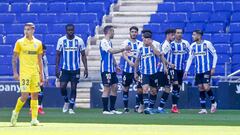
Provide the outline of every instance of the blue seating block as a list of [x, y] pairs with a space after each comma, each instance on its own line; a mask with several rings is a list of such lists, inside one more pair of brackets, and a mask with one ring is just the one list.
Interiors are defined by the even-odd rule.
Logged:
[[175, 11], [180, 12], [190, 12], [194, 11], [194, 2], [177, 2], [175, 5]]
[[185, 28], [185, 32], [192, 32], [197, 29], [203, 30], [204, 28], [204, 23], [187, 23], [186, 27]]
[[230, 62], [230, 56], [227, 54], [218, 54], [218, 60], [219, 58], [218, 63], [219, 64], [224, 64], [226, 62]]
[[86, 11], [85, 10], [85, 3], [81, 2], [71, 2], [69, 3], [68, 4], [68, 12], [78, 12], [78, 13]]
[[234, 33], [232, 34], [231, 35], [231, 42], [234, 43], [240, 43], [240, 39], [239, 36], [240, 38], [240, 33]]
[[7, 35], [6, 36], [6, 44], [15, 44], [17, 40], [23, 37], [23, 34], [9, 34]]
[[35, 13], [23, 13], [21, 14], [19, 15], [21, 16], [17, 16], [17, 22], [22, 23], [33, 22], [33, 23], [37, 22], [38, 15]]
[[13, 47], [10, 45], [1, 45], [0, 48], [0, 54], [5, 56], [8, 55], [12, 55], [13, 53]]
[[57, 17], [56, 13], [40, 13], [38, 19], [39, 22], [42, 23], [55, 23], [57, 19]]
[[212, 33], [221, 33], [225, 31], [225, 25], [222, 23], [210, 23], [206, 24], [205, 32]]
[[23, 34], [24, 30], [24, 24], [9, 24], [4, 26], [5, 28], [6, 33], [9, 34]]
[[181, 22], [182, 23], [183, 22], [187, 22], [188, 21], [187, 14], [188, 13], [169, 13], [168, 16], [168, 21], [171, 22]]
[[229, 32], [232, 33], [240, 33], [240, 23], [230, 23]]
[[52, 44], [56, 45], [58, 40], [62, 35], [60, 34], [48, 34], [46, 35], [45, 36], [44, 43], [47, 44]]
[[[0, 58], [0, 65], [11, 65], [12, 63], [11, 64], [12, 59], [11, 61], [12, 58], [12, 55], [7, 55], [9, 54], [3, 55], [1, 53]], [[1, 49], [5, 49], [2, 47], [2, 48], [0, 47]], [[11, 52], [13, 51], [12, 49]], [[0, 46], [2, 46], [1, 44]]]
[[143, 29], [146, 30], [146, 29], [150, 30], [154, 33], [158, 33], [161, 32], [160, 29], [160, 24], [147, 24], [143, 26]]
[[158, 23], [167, 22], [167, 13], [158, 13], [156, 14], [152, 14], [150, 20], [151, 23]]
[[2, 69], [4, 70], [1, 70], [0, 75], [12, 75], [12, 66], [10, 65], [0, 65], [0, 69]]
[[165, 3], [158, 4], [158, 7], [157, 12], [169, 12], [174, 11], [174, 9], [175, 3], [173, 2], [163, 2]]
[[239, 50], [240, 46], [240, 42], [239, 44], [233, 44], [232, 49], [232, 53], [235, 54], [240, 54], [240, 48]]
[[67, 8], [66, 3], [67, 2], [52, 2], [50, 3], [49, 3], [48, 7], [50, 12], [58, 13], [61, 12], [66, 12], [66, 6]]
[[213, 10], [213, 2], [196, 2], [195, 5], [195, 11], [198, 12], [212, 12]]
[[[240, 54], [234, 54], [232, 58], [232, 63], [235, 64], [240, 64]], [[238, 68], [239, 70], [239, 67]]]
[[240, 18], [239, 15], [240, 17], [240, 12], [235, 12], [232, 14], [231, 21], [232, 22], [240, 22]]
[[11, 12], [18, 13], [27, 12], [27, 10], [28, 4], [26, 3], [12, 3], [11, 6]]
[[34, 3], [30, 3], [30, 12], [40, 13], [47, 12], [48, 11], [48, 7], [47, 3], [43, 3], [41, 2], [37, 3], [33, 2]]
[[0, 23], [11, 23], [15, 21], [16, 19], [16, 14], [14, 13], [0, 13]]
[[0, 6], [0, 13], [4, 13], [10, 11], [8, 10], [9, 8], [9, 3], [1, 3]]
[[192, 13], [190, 17], [190, 22], [207, 22], [208, 21], [211, 14], [207, 12], [206, 13], [204, 12], [199, 12], [195, 13]]
[[78, 14], [76, 13], [63, 13], [59, 15], [58, 15], [57, 19], [58, 17], [58, 22], [63, 23], [74, 23], [78, 21]]
[[230, 34], [226, 34], [220, 33], [222, 34], [216, 34], [212, 35], [212, 42], [215, 43], [227, 43], [225, 44], [230, 43], [231, 37], [231, 35]]
[[97, 18], [97, 14], [95, 13], [81, 13], [83, 14], [79, 14], [79, 18], [78, 18], [80, 23], [93, 23], [98, 24], [99, 23]]
[[240, 11], [240, 2], [234, 2], [233, 5], [233, 11], [236, 11], [234, 12], [239, 11]]
[[48, 33], [48, 29], [47, 24], [41, 24], [37, 23], [39, 24], [35, 24], [35, 33], [38, 34], [44, 34]]
[[227, 43], [225, 44], [219, 44], [213, 43], [214, 46], [217, 52], [217, 54], [230, 54], [230, 51], [231, 45]]
[[217, 11], [229, 11], [229, 12], [233, 10], [233, 7], [232, 2], [228, 2], [224, 1], [225, 2], [215, 2], [214, 5], [214, 10]]
[[229, 20], [230, 16], [230, 13], [228, 12], [216, 12], [212, 14], [210, 20], [210, 22], [229, 22], [230, 18]]

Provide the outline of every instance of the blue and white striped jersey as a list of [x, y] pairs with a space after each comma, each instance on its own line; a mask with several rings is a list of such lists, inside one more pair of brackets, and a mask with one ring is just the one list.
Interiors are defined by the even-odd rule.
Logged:
[[[196, 72], [197, 74], [206, 72], [211, 70], [211, 65], [212, 63], [212, 68], [215, 68], [216, 66], [217, 60], [217, 56], [216, 51], [211, 42], [206, 40], [202, 40], [200, 44], [196, 43], [197, 42], [192, 43], [189, 49], [189, 57], [187, 63], [187, 65], [185, 71], [187, 72], [189, 69], [193, 58], [195, 58], [195, 66]], [[211, 62], [209, 53], [211, 53], [213, 57], [213, 60], [211, 64]]]
[[[158, 56], [154, 54], [153, 49], [152, 51], [151, 47], [146, 47], [142, 42], [139, 46], [138, 53], [138, 57], [140, 60], [139, 64], [140, 66], [140, 70], [141, 74], [150, 75], [157, 73], [157, 65], [159, 60]], [[159, 49], [159, 46], [156, 46], [156, 44], [153, 44], [155, 47]]]
[[108, 72], [112, 73], [115, 72], [114, 59], [113, 54], [112, 54], [109, 52], [107, 51], [112, 48], [112, 43], [109, 39], [109, 41], [105, 39], [102, 39], [100, 43], [100, 48], [101, 62], [101, 66], [100, 68], [101, 72]]
[[181, 42], [177, 42], [175, 41], [171, 42], [171, 44], [170, 57], [169, 62], [175, 65], [175, 69], [178, 70], [184, 70], [184, 64], [187, 59], [187, 53], [188, 55], [190, 45], [188, 41], [182, 39]]
[[61, 52], [62, 53], [63, 61], [62, 65], [62, 69], [70, 71], [72, 71], [80, 69], [80, 52], [84, 50], [85, 50], [85, 45], [82, 39], [79, 37], [75, 35], [74, 39], [70, 40], [65, 36], [61, 37], [58, 41], [56, 50]]
[[[127, 52], [128, 58], [131, 62], [135, 63], [135, 61], [137, 57], [139, 44], [142, 42], [138, 40], [135, 41], [137, 42], [132, 42], [132, 41], [128, 39], [124, 41], [123, 44], [123, 45], [127, 46], [131, 46], [132, 47], [131, 51]], [[134, 73], [134, 67], [130, 66], [128, 62], [124, 59], [123, 71], [129, 73]]]

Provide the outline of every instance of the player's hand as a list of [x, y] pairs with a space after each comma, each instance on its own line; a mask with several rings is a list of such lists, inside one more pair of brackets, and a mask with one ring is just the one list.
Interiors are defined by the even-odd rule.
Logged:
[[215, 68], [212, 68], [211, 71], [211, 77], [215, 72]]
[[173, 70], [175, 67], [175, 65], [171, 63], [169, 63], [169, 65]]
[[88, 78], [88, 70], [86, 68], [84, 71], [84, 77], [87, 78]]
[[40, 85], [42, 86], [43, 85], [45, 81], [42, 75], [40, 75]]
[[184, 73], [183, 78], [186, 79], [188, 75], [187, 74], [189, 73], [185, 72]]
[[45, 84], [47, 87], [49, 83], [48, 79], [45, 79]]
[[133, 48], [131, 46], [127, 46], [124, 48], [125, 51], [129, 51]]
[[57, 78], [59, 79], [60, 77], [60, 72], [57, 68], [55, 71], [56, 77]]
[[116, 66], [116, 72], [119, 73], [121, 72], [121, 68], [118, 66]]
[[14, 79], [18, 81], [19, 80], [19, 76], [18, 73], [14, 73], [13, 78], [14, 76]]
[[134, 73], [134, 76], [135, 80], [139, 80], [139, 77], [137, 73]]
[[129, 65], [133, 67], [134, 67], [135, 64], [131, 61], [130, 63], [129, 61]]

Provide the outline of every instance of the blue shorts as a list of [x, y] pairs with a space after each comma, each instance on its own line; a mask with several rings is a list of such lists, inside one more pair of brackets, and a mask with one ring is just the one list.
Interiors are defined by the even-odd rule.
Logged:
[[116, 73], [116, 72], [111, 73], [109, 72], [102, 72], [101, 75], [102, 80], [102, 84], [105, 86], [109, 86], [108, 87], [114, 84], [117, 84], [118, 83], [118, 79]]

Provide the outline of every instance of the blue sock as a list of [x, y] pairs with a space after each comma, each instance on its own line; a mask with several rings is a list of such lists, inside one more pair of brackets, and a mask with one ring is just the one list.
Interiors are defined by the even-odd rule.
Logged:
[[149, 108], [154, 108], [155, 103], [157, 98], [157, 95], [154, 95], [150, 94], [150, 103]]
[[109, 111], [108, 108], [108, 103], [109, 97], [102, 97], [103, 109], [103, 111]]
[[149, 104], [149, 95], [145, 93], [143, 95], [143, 99], [144, 109], [148, 108]]
[[128, 108], [128, 100], [129, 92], [123, 91], [123, 98], [124, 108]]

